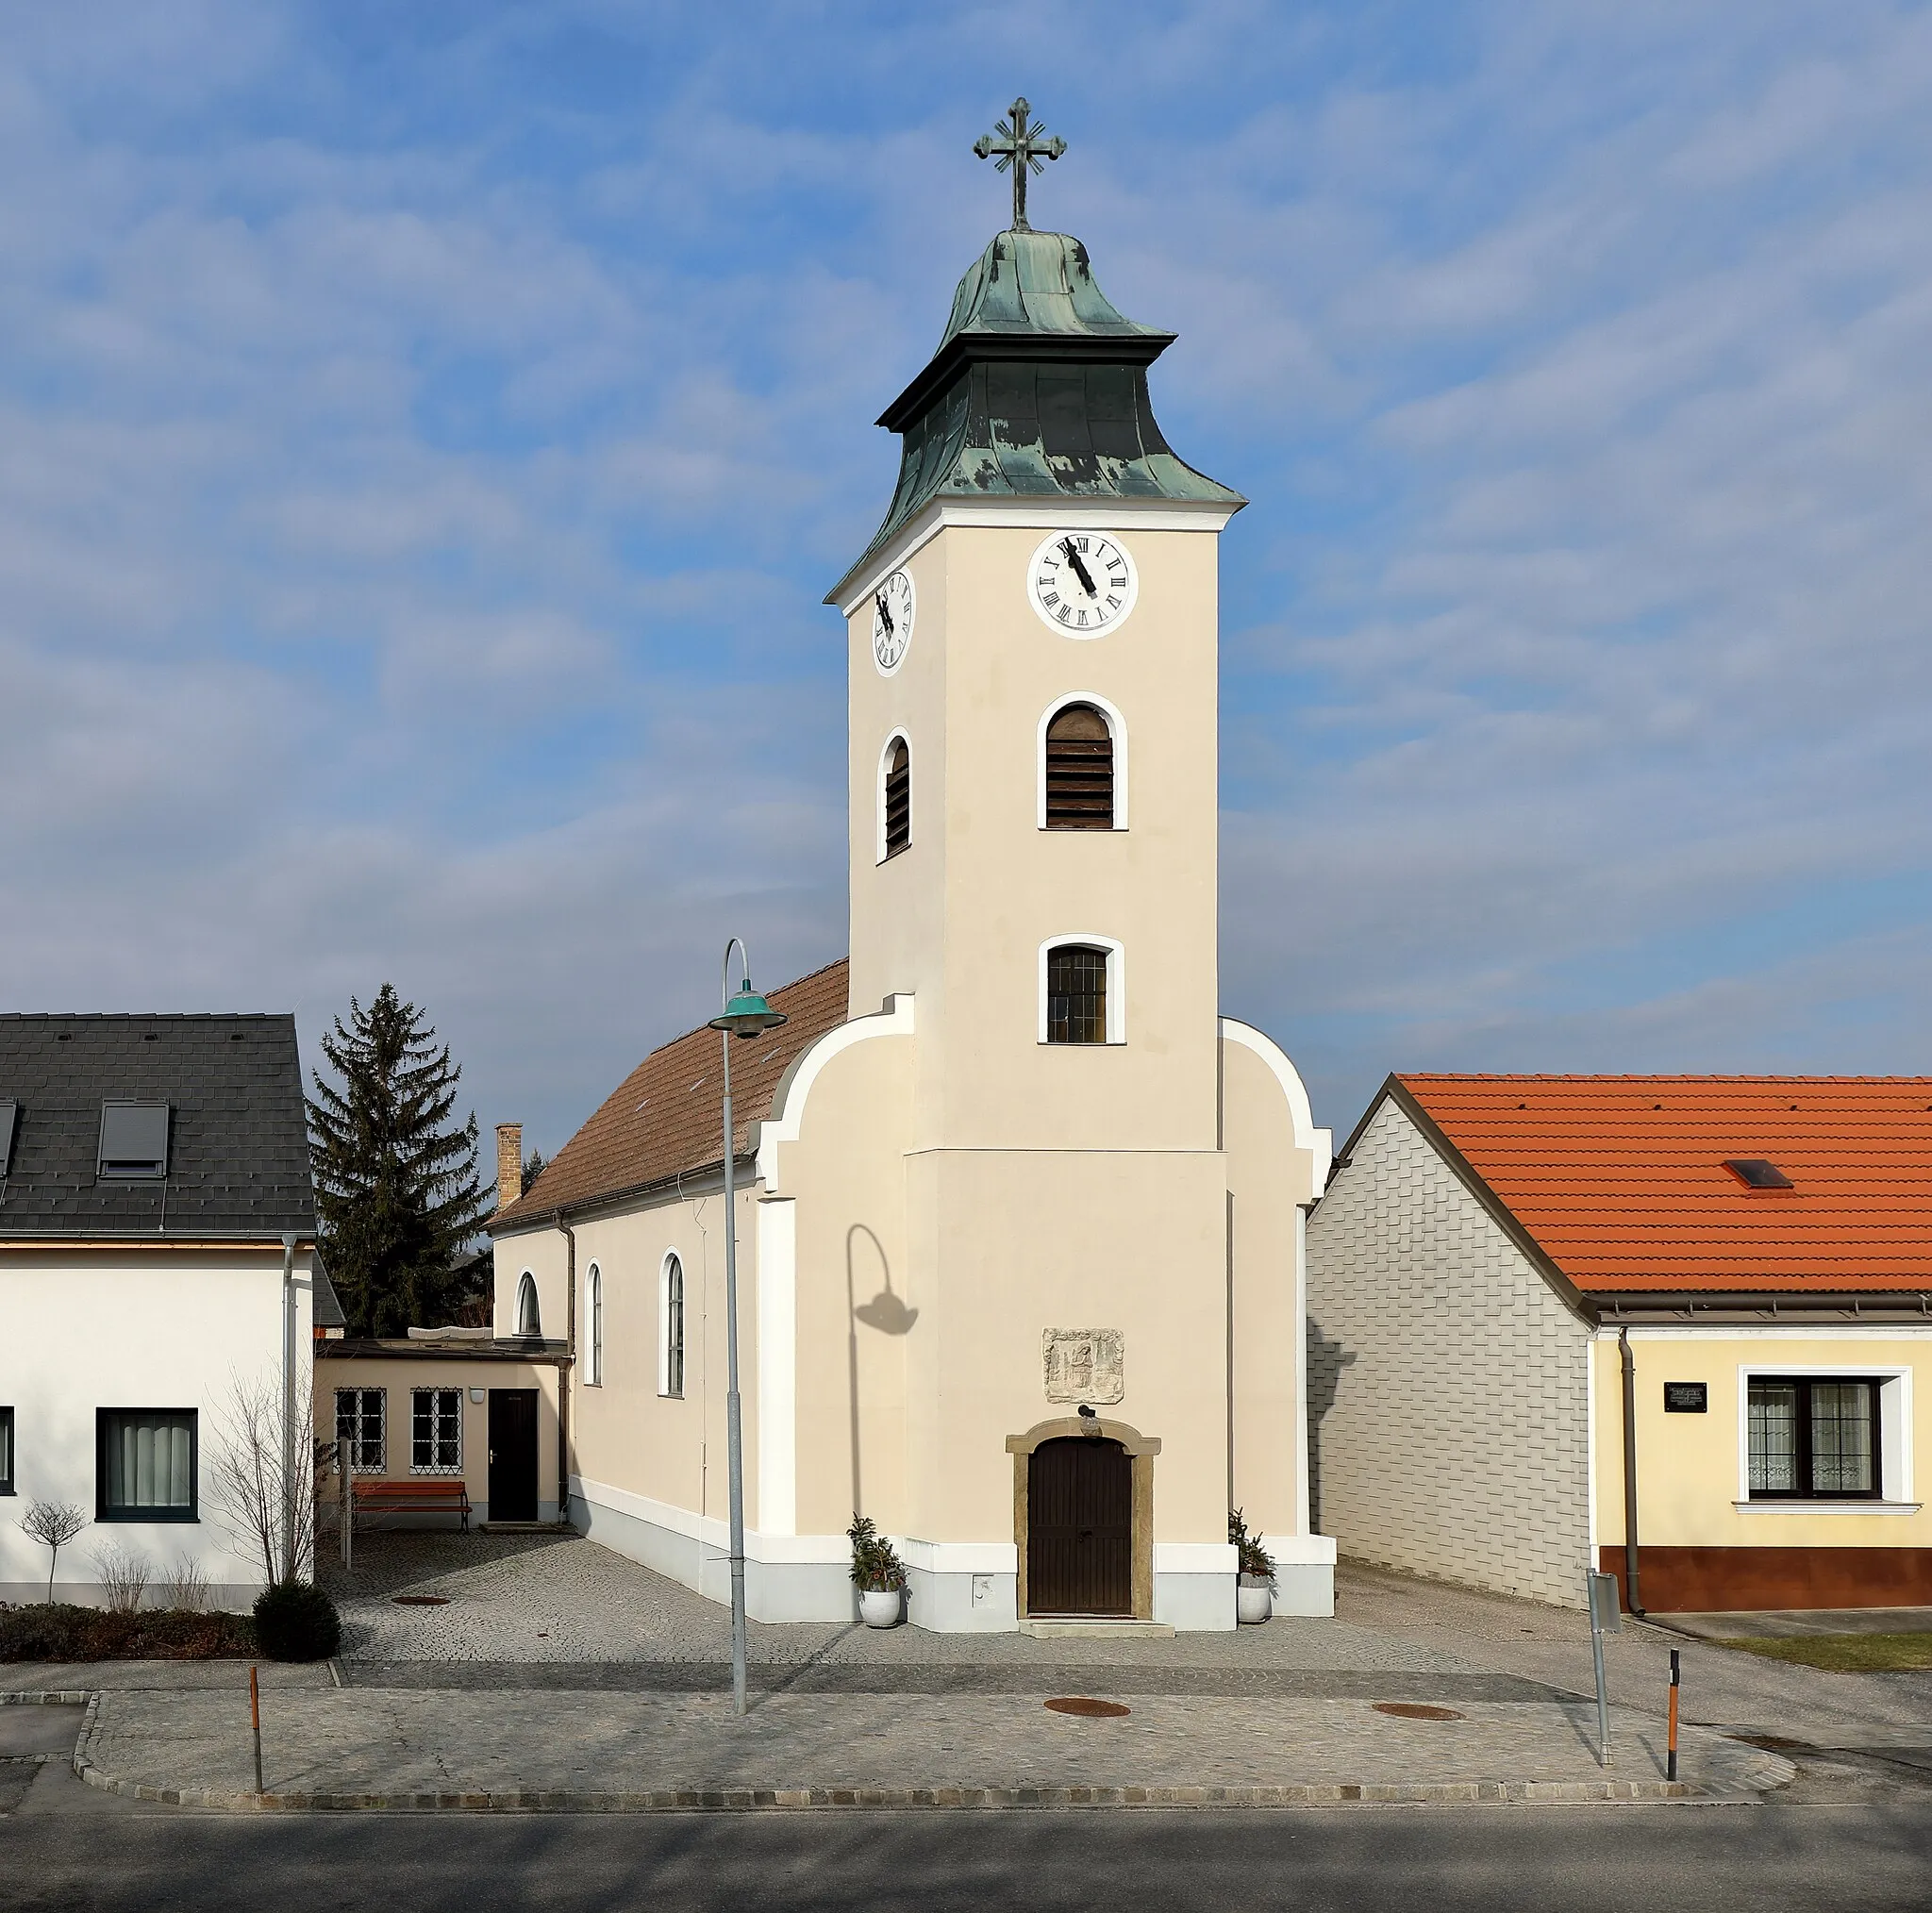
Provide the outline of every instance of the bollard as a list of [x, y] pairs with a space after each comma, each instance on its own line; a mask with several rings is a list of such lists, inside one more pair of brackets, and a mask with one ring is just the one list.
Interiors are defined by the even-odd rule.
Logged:
[[1672, 1649], [1670, 1655], [1671, 1662], [1668, 1708], [1667, 1779], [1674, 1783], [1678, 1777], [1678, 1744], [1680, 1670], [1680, 1650]]
[[250, 1668], [250, 1691], [253, 1738], [255, 1792], [258, 1797], [263, 1791], [258, 1670], [253, 1663]]

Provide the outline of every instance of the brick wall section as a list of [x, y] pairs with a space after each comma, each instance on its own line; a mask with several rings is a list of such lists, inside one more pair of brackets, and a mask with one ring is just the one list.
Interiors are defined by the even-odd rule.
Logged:
[[1335, 1537], [1344, 1556], [1563, 1605], [1581, 1605], [1588, 1553], [1587, 1332], [1396, 1105], [1385, 1102], [1310, 1219], [1307, 1234], [1310, 1455], [1317, 1531]]

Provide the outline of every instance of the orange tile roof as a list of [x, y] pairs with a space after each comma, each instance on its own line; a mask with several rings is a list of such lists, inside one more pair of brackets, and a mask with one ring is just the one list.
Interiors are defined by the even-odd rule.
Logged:
[[[541, 1221], [558, 1208], [571, 1208], [722, 1164], [722, 1070], [719, 1033], [707, 1026], [691, 1031], [651, 1053], [588, 1120], [520, 1199], [496, 1213], [487, 1225], [492, 1233]], [[791, 1062], [822, 1035], [848, 1020], [848, 960], [842, 959], [770, 993], [769, 1001], [791, 1020], [763, 1038], [734, 1041], [732, 1064], [735, 1141], [740, 1154], [748, 1148], [750, 1125], [769, 1115], [774, 1090]]]
[[[1723, 1290], [1932, 1290], [1932, 1077], [1502, 1076], [1419, 1074], [1392, 1077], [1563, 1274], [1586, 1293]], [[1791, 1179], [1790, 1189], [1752, 1190], [1723, 1166], [1725, 1158], [1769, 1158]]]

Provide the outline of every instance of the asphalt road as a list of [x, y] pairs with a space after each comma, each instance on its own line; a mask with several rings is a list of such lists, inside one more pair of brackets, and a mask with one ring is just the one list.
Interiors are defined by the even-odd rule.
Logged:
[[1481, 1909], [1487, 1913], [1650, 1909], [1844, 1913], [1932, 1905], [1932, 1803], [1924, 1796], [1866, 1805], [1444, 1809], [1257, 1813], [1153, 1812], [491, 1818], [356, 1815], [248, 1819], [132, 1805], [85, 1788], [50, 1763], [0, 1822], [0, 1907], [215, 1913], [215, 1909], [406, 1907], [412, 1913], [494, 1913], [494, 1909], [1059, 1909], [1108, 1913], [1143, 1908], [1259, 1909]]

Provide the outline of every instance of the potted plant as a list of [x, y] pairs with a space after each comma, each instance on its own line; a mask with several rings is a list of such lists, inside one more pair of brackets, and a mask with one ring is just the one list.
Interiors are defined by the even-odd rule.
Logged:
[[852, 1546], [851, 1578], [858, 1592], [860, 1618], [868, 1627], [890, 1628], [901, 1621], [907, 1572], [888, 1539], [878, 1534], [872, 1519], [857, 1514], [847, 1535]]
[[1263, 1623], [1271, 1617], [1275, 1564], [1262, 1543], [1261, 1534], [1249, 1535], [1241, 1509], [1234, 1509], [1229, 1514], [1229, 1541], [1238, 1550], [1237, 1618], [1240, 1624], [1251, 1625]]

